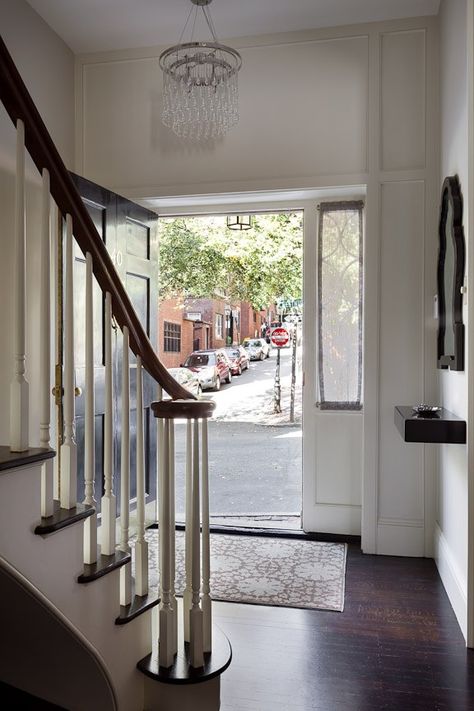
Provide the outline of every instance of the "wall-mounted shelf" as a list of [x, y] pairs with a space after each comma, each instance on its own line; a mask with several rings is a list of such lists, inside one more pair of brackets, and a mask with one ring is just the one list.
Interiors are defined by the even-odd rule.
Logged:
[[427, 417], [419, 415], [413, 411], [412, 406], [405, 406], [399, 405], [395, 407], [395, 423], [403, 439], [407, 442], [438, 443], [451, 443], [466, 444], [466, 422], [443, 408], [434, 416]]

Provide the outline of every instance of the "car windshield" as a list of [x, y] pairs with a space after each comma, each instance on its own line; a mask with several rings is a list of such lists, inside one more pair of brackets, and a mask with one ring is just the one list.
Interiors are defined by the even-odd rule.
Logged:
[[211, 365], [215, 364], [215, 354], [200, 354], [196, 353], [192, 354], [186, 359], [185, 364], [186, 367], [199, 367], [204, 366]]
[[230, 357], [235, 358], [239, 357], [240, 353], [238, 350], [234, 349], [226, 349], [226, 354]]
[[257, 339], [258, 340], [253, 340], [249, 342], [249, 345], [252, 347], [258, 347], [262, 346], [262, 341]]

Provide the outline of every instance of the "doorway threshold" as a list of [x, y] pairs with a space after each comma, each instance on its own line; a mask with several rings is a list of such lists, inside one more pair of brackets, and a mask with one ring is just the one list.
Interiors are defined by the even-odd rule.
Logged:
[[301, 516], [297, 513], [247, 513], [237, 514], [233, 513], [231, 514], [222, 514], [212, 515], [210, 519], [210, 524], [216, 526], [221, 526], [242, 528], [275, 529], [298, 531], [302, 531]]

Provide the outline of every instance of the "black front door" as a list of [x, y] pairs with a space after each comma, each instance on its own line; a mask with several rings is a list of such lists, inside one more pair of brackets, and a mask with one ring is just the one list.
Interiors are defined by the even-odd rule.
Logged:
[[[111, 256], [118, 274], [125, 286], [142, 324], [155, 348], [157, 344], [157, 285], [158, 273], [156, 214], [128, 200], [79, 176], [73, 175], [74, 182]], [[94, 290], [94, 351], [95, 375], [96, 495], [99, 511], [103, 478], [105, 382], [104, 377], [104, 296], [96, 284]], [[76, 245], [75, 258], [75, 339], [76, 385], [85, 390], [85, 282], [86, 272], [85, 257]], [[149, 404], [156, 398], [156, 387], [153, 380], [145, 372], [144, 380], [145, 473], [146, 479], [147, 503], [156, 500], [156, 432]], [[114, 489], [117, 499], [117, 514], [120, 504], [121, 375], [122, 355], [122, 338], [120, 329], [114, 329], [112, 336], [112, 348], [114, 383]], [[133, 501], [136, 491], [136, 358], [130, 355], [131, 408], [130, 417], [131, 477], [131, 496]], [[84, 397], [77, 397], [76, 402], [76, 437], [78, 448], [78, 501], [84, 500]]]

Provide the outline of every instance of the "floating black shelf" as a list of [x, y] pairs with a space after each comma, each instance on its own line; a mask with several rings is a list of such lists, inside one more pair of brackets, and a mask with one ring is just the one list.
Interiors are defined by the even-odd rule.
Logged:
[[395, 423], [403, 439], [407, 442], [436, 443], [449, 443], [466, 444], [466, 422], [443, 408], [436, 415], [424, 416], [416, 413], [411, 406], [405, 406], [399, 405], [395, 407]]

